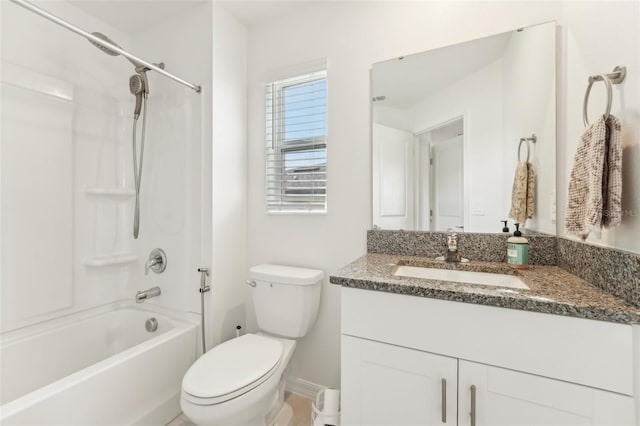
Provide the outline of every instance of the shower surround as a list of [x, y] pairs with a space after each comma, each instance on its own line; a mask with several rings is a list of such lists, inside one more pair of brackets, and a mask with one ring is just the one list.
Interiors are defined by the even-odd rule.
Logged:
[[[182, 375], [197, 356], [197, 325], [200, 313], [198, 268], [211, 263], [211, 146], [212, 4], [196, 2], [157, 2], [118, 2], [108, 5], [123, 14], [143, 16], [144, 8], [151, 10], [134, 32], [99, 12], [100, 2], [38, 1], [37, 6], [85, 30], [104, 32], [135, 55], [164, 64], [168, 70], [189, 80], [204, 83], [201, 94], [150, 71], [148, 76], [150, 88], [143, 179], [141, 183], [140, 239], [132, 239], [135, 198], [131, 148], [132, 121], [135, 99], [129, 92], [128, 79], [133, 72], [130, 62], [105, 55], [84, 39], [12, 3], [1, 2], [1, 175], [1, 314], [0, 347], [2, 351], [2, 424], [39, 424], [64, 423], [64, 419], [81, 419], [80, 424], [95, 424], [102, 409], [122, 416], [105, 418], [105, 422], [127, 424], [149, 417], [155, 423], [173, 418], [180, 412], [176, 401]], [[167, 252], [168, 266], [164, 273], [144, 275], [144, 263], [150, 251], [158, 246]], [[172, 324], [173, 328], [149, 340], [140, 316], [158, 316], [156, 312], [164, 312], [162, 324]], [[30, 355], [47, 354], [47, 364], [59, 366], [74, 358], [59, 376], [51, 377], [45, 368], [30, 368]], [[162, 295], [140, 305], [133, 304], [135, 292], [156, 286], [162, 288]], [[136, 399], [135, 409], [126, 404], [108, 405], [127, 389], [147, 399]], [[96, 404], [83, 415], [81, 396], [90, 395]], [[151, 369], [131, 382], [132, 372], [145, 365]], [[119, 310], [124, 304], [138, 308], [125, 315]], [[23, 372], [19, 381], [3, 373]], [[71, 417], [59, 417], [61, 410]]]

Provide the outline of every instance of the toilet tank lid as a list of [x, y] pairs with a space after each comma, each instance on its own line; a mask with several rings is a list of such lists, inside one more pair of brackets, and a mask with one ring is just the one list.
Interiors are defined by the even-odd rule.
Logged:
[[254, 280], [293, 285], [311, 285], [316, 283], [323, 279], [325, 273], [321, 270], [311, 269], [271, 264], [261, 264], [250, 268], [249, 275], [250, 279]]

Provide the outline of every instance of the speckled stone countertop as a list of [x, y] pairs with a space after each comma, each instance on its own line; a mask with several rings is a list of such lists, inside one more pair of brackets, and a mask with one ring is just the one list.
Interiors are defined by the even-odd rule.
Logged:
[[[532, 265], [526, 270], [515, 270], [504, 263], [472, 261], [466, 264], [448, 264], [425, 257], [369, 253], [330, 275], [330, 283], [348, 287], [477, 304], [544, 313], [628, 324], [640, 324], [640, 309], [619, 298], [605, 292], [557, 266], [542, 266]], [[530, 288], [529, 290], [505, 288], [408, 277], [394, 276], [392, 272], [396, 264], [485, 272], [505, 273], [519, 276]]]

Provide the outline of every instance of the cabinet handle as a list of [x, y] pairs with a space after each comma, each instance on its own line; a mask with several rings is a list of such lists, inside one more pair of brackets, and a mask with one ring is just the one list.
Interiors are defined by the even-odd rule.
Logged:
[[441, 415], [442, 423], [446, 423], [447, 419], [446, 416], [447, 404], [446, 397], [447, 399], [446, 390], [447, 384], [446, 379], [443, 378], [441, 382], [441, 402], [442, 400]]
[[475, 385], [471, 385], [470, 389], [471, 397], [471, 410], [470, 414], [471, 420], [471, 426], [476, 426], [476, 387]]

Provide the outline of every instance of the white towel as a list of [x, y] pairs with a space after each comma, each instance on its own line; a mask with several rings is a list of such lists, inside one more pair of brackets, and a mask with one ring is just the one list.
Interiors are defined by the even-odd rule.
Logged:
[[606, 121], [602, 115], [595, 123], [585, 129], [576, 152], [569, 185], [568, 206], [565, 221], [566, 230], [586, 239], [592, 228], [612, 227], [621, 223], [622, 213], [621, 195], [622, 191], [622, 146], [620, 121], [610, 114]]
[[535, 203], [535, 172], [531, 163], [522, 161], [517, 164], [513, 185], [511, 209], [508, 216], [513, 219], [516, 223], [520, 223], [524, 227], [527, 219], [533, 218]]

